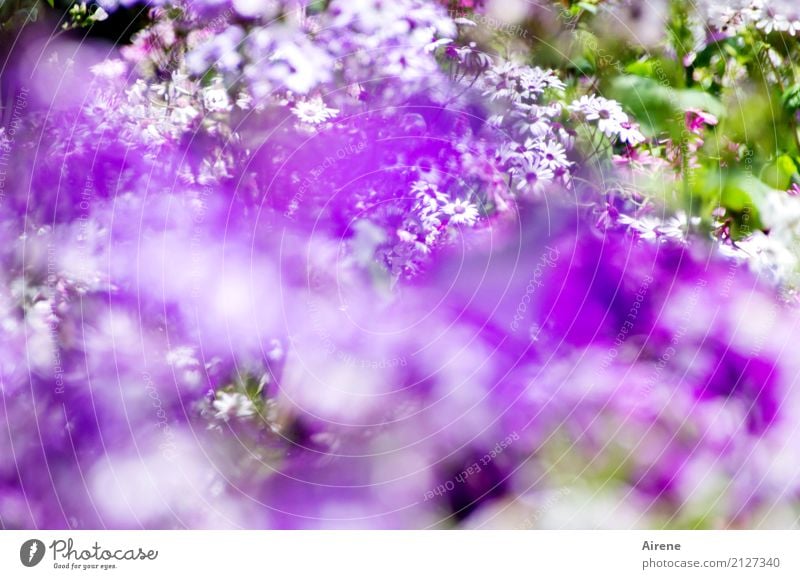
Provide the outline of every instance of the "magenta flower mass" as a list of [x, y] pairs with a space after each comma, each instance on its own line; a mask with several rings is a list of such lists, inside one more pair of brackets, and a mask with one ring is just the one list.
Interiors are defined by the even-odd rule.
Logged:
[[645, 15], [635, 2], [451, 2], [428, 0], [169, 0], [7, 4], [0, 10], [3, 63], [0, 149], [0, 526], [10, 529], [190, 528], [319, 529], [793, 528], [800, 503], [800, 361], [792, 350], [800, 331], [796, 296], [800, 213], [799, 88], [792, 82], [800, 21], [793, 3], [664, 1]]

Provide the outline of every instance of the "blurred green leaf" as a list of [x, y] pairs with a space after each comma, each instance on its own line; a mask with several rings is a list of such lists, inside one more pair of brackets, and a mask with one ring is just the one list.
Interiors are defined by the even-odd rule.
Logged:
[[667, 132], [676, 137], [683, 129], [683, 112], [691, 108], [701, 109], [719, 117], [724, 116], [725, 109], [720, 101], [710, 94], [695, 89], [677, 89], [664, 82], [658, 82], [654, 79], [631, 75], [624, 75], [617, 78], [612, 82], [609, 96], [623, 103], [641, 125], [645, 131], [651, 135]]
[[786, 89], [781, 96], [781, 100], [785, 108], [791, 112], [793, 112], [800, 108], [800, 84], [794, 84]]
[[783, 154], [778, 157], [771, 163], [770, 163], [763, 168], [760, 175], [761, 180], [774, 189], [785, 190], [789, 188], [792, 182], [793, 177], [797, 176], [797, 166], [794, 161], [789, 155]]

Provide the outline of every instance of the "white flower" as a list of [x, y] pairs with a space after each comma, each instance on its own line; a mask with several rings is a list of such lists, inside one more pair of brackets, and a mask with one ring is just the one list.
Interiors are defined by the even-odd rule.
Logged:
[[787, 280], [796, 270], [798, 263], [797, 257], [783, 243], [760, 231], [756, 231], [753, 235], [739, 241], [734, 245], [720, 245], [720, 252], [724, 255], [746, 261], [752, 271], [765, 277], [772, 282], [777, 283]]
[[300, 36], [279, 29], [272, 32], [274, 27], [270, 27], [269, 33], [278, 37], [275, 44], [263, 52], [267, 67], [259, 66], [255, 68], [256, 73], [263, 69], [267, 79], [277, 86], [281, 86], [294, 93], [301, 94], [307, 94], [315, 87], [329, 80], [334, 69], [334, 61], [328, 53], [304, 35]]
[[645, 138], [638, 128], [638, 126], [626, 121], [621, 123], [620, 122], [618, 134], [620, 141], [625, 142], [632, 146], [635, 146], [643, 142]]
[[584, 115], [584, 116], [595, 110], [595, 97], [592, 95], [584, 95], [574, 101], [567, 107], [570, 111]]
[[476, 28], [477, 24], [471, 20], [464, 17], [454, 18], [454, 23], [459, 26], [462, 26], [472, 28]]
[[241, 393], [232, 393], [220, 392], [216, 401], [212, 403], [215, 410], [217, 411], [215, 415], [217, 419], [229, 420], [232, 416], [243, 418], [252, 416], [255, 412], [255, 408], [251, 400], [245, 395]]
[[771, 17], [766, 17], [759, 20], [756, 25], [758, 29], [763, 29], [765, 33], [769, 34], [774, 31], [784, 32], [789, 29], [789, 23], [785, 16], [781, 14], [777, 14]]
[[547, 141], [542, 144], [540, 152], [541, 156], [541, 164], [546, 167], [554, 171], [558, 169], [565, 168], [571, 164], [567, 158], [565, 149], [562, 145], [554, 141]]
[[206, 109], [211, 112], [221, 112], [230, 111], [232, 107], [228, 95], [227, 91], [221, 81], [216, 81], [214, 84], [203, 89], [203, 102]]
[[200, 370], [200, 363], [196, 356], [193, 348], [188, 346], [182, 346], [171, 350], [167, 353], [166, 360], [168, 364], [174, 368], [187, 384], [194, 385], [200, 384], [203, 376]]
[[732, 29], [737, 30], [740, 23], [741, 15], [737, 9], [736, 11], [733, 7], [714, 3], [707, 10], [709, 22], [717, 29], [728, 32]]
[[237, 13], [247, 18], [261, 17], [268, 20], [275, 17], [279, 10], [279, 6], [277, 0], [233, 0], [232, 4]]
[[516, 128], [523, 133], [527, 131], [536, 137], [541, 138], [548, 134], [551, 130], [552, 126], [552, 122], [537, 105], [529, 108], [528, 112], [523, 120], [516, 124]]
[[612, 101], [607, 101], [607, 103], [598, 107], [596, 111], [586, 116], [587, 120], [596, 120], [598, 129], [608, 136], [612, 136], [620, 132], [622, 122], [627, 122], [627, 117], [622, 111], [618, 104]]
[[536, 162], [528, 163], [519, 171], [514, 171], [522, 174], [516, 185], [517, 189], [523, 192], [539, 193], [554, 180], [554, 172], [549, 168], [537, 160]]
[[454, 41], [448, 38], [441, 38], [443, 39], [438, 39], [431, 42], [424, 47], [424, 51], [428, 53], [435, 52], [439, 47], [448, 45]]
[[113, 80], [123, 78], [127, 71], [127, 66], [125, 62], [119, 59], [107, 59], [98, 64], [94, 65], [90, 67], [90, 72], [97, 77]]
[[659, 235], [662, 224], [661, 220], [653, 216], [648, 215], [638, 219], [623, 214], [619, 216], [618, 221], [619, 223], [627, 226], [638, 233], [640, 238], [650, 241], [657, 239]]
[[685, 212], [680, 211], [673, 217], [659, 227], [659, 233], [667, 238], [680, 241], [685, 241], [690, 221], [693, 226], [700, 225], [700, 218], [694, 217], [689, 220]]
[[302, 122], [310, 124], [319, 124], [333, 118], [339, 113], [339, 109], [328, 108], [321, 97], [317, 96], [310, 99], [297, 102], [291, 110], [298, 119]]
[[536, 67], [529, 67], [506, 61], [492, 67], [487, 70], [484, 81], [484, 95], [489, 96], [492, 100], [508, 98], [515, 102], [526, 100], [530, 101], [535, 99], [547, 89], [553, 89], [559, 91], [564, 89], [565, 85], [552, 70], [546, 70]]
[[563, 90], [565, 85], [552, 70], [545, 70], [538, 67], [526, 67], [521, 71], [520, 82], [524, 94], [528, 97], [542, 93], [545, 89], [550, 88], [557, 90]]
[[448, 202], [448, 196], [441, 192], [435, 184], [432, 184], [425, 181], [415, 181], [411, 186], [411, 190], [418, 201], [423, 204], [430, 204], [432, 199], [435, 205]]
[[167, 363], [178, 368], [192, 367], [199, 365], [199, 362], [195, 356], [194, 349], [189, 346], [182, 346], [173, 349], [168, 352], [166, 358]]
[[248, 110], [252, 107], [253, 101], [252, 97], [245, 91], [241, 91], [237, 96], [236, 103], [235, 103], [237, 107], [243, 110]]
[[182, 106], [177, 106], [172, 109], [169, 119], [172, 124], [176, 126], [175, 128], [179, 130], [187, 127], [200, 113], [192, 106], [187, 104]]
[[281, 360], [284, 356], [284, 350], [281, 343], [278, 339], [272, 339], [269, 344], [270, 350], [267, 352], [267, 356], [270, 360], [277, 361]]
[[621, 123], [628, 122], [628, 117], [623, 111], [620, 105], [615, 101], [594, 95], [585, 95], [568, 106], [568, 109], [581, 115], [588, 121], [596, 121], [599, 129], [609, 137], [613, 136], [619, 133], [621, 129]]
[[444, 205], [443, 212], [449, 216], [449, 223], [456, 225], [464, 225], [471, 226], [475, 224], [479, 216], [478, 208], [473, 204], [465, 200], [459, 199]]

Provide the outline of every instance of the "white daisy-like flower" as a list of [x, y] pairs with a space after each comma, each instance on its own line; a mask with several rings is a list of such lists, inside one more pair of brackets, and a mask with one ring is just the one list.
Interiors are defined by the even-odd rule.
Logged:
[[477, 24], [473, 21], [467, 18], [463, 17], [459, 17], [454, 19], [454, 23], [459, 26], [462, 26], [470, 28], [476, 28]]
[[553, 141], [547, 141], [542, 144], [540, 151], [542, 165], [554, 171], [558, 169], [569, 167], [571, 164], [567, 158], [565, 149], [560, 143]]
[[[659, 231], [664, 237], [679, 241], [685, 241], [689, 225], [689, 221], [685, 212], [681, 211], [674, 216], [670, 218], [663, 224], [659, 227]], [[696, 225], [699, 224], [699, 218], [693, 218], [691, 220], [692, 225]]]
[[788, 279], [796, 269], [798, 262], [797, 258], [783, 243], [760, 231], [759, 231], [744, 239], [737, 241], [735, 245], [720, 244], [719, 249], [721, 254], [741, 260], [746, 261], [751, 269], [758, 274], [764, 275], [773, 282], [780, 282]]
[[628, 122], [628, 118], [617, 101], [607, 99], [594, 95], [584, 95], [568, 106], [568, 109], [581, 115], [588, 121], [596, 121], [599, 129], [609, 137], [613, 136], [619, 133], [621, 123]]
[[635, 146], [645, 141], [644, 136], [636, 125], [627, 121], [619, 123], [619, 130], [617, 134], [620, 141], [625, 142], [632, 146]]
[[567, 106], [568, 110], [585, 116], [589, 113], [595, 111], [595, 97], [592, 95], [582, 95], [579, 99], [575, 100]]
[[555, 175], [552, 169], [538, 162], [533, 162], [525, 165], [521, 170], [515, 171], [520, 177], [516, 185], [517, 190], [524, 192], [540, 193], [546, 186], [552, 183]]
[[200, 363], [196, 356], [193, 348], [188, 346], [183, 346], [172, 349], [166, 355], [166, 362], [175, 369], [177, 375], [182, 377], [187, 384], [194, 385], [200, 384], [203, 376], [200, 370]]
[[167, 363], [178, 368], [185, 368], [199, 365], [199, 362], [195, 355], [194, 349], [190, 346], [180, 346], [169, 351], [166, 356]]
[[291, 111], [301, 122], [309, 124], [317, 125], [335, 117], [339, 113], [338, 109], [329, 108], [319, 95], [310, 99], [297, 102]]
[[255, 412], [255, 408], [251, 400], [245, 395], [241, 393], [231, 393], [221, 392], [212, 404], [216, 412], [215, 416], [217, 419], [228, 420], [232, 417], [244, 418], [252, 416]]
[[565, 85], [552, 70], [545, 70], [538, 67], [526, 67], [522, 69], [520, 76], [520, 83], [524, 96], [529, 97], [540, 94], [547, 88], [551, 88], [557, 90], [563, 90]]
[[625, 215], [620, 215], [618, 219], [619, 223], [627, 226], [638, 233], [640, 238], [645, 240], [652, 241], [658, 238], [662, 224], [661, 220], [653, 216], [644, 216], [638, 219]]
[[627, 122], [627, 117], [622, 110], [618, 103], [602, 99], [606, 102], [599, 103], [595, 111], [586, 116], [587, 120], [593, 121], [597, 121], [598, 129], [608, 136], [612, 136], [620, 132], [622, 122]]
[[529, 132], [535, 137], [541, 138], [548, 134], [552, 127], [552, 122], [537, 105], [530, 108], [524, 118], [516, 124], [516, 129], [523, 133]]
[[438, 234], [441, 224], [440, 214], [426, 211], [421, 211], [419, 215], [420, 223], [422, 227], [428, 234], [433, 233]]
[[226, 89], [219, 79], [210, 86], [203, 89], [203, 102], [206, 109], [211, 112], [226, 112], [231, 110], [232, 106]]
[[433, 41], [429, 43], [424, 47], [424, 51], [428, 53], [432, 53], [436, 51], [439, 47], [445, 46], [453, 42], [453, 40], [449, 38], [442, 38]]
[[465, 200], [458, 199], [444, 205], [443, 212], [449, 216], [449, 221], [451, 224], [472, 226], [477, 222], [479, 215], [478, 208], [473, 204]]
[[284, 349], [279, 339], [272, 339], [269, 344], [270, 349], [267, 353], [267, 357], [271, 360], [276, 361], [282, 360], [285, 354]]
[[449, 199], [446, 194], [440, 191], [436, 185], [423, 181], [415, 181], [411, 186], [411, 191], [420, 204], [425, 207], [438, 208], [438, 205], [446, 203]]
[[274, 0], [233, 0], [232, 4], [234, 9], [241, 15], [247, 18], [253, 18], [260, 17], [267, 21], [275, 17], [279, 11], [279, 3]]

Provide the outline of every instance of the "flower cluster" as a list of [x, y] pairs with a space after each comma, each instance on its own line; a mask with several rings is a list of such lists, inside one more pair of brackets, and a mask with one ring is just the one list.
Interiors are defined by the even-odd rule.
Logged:
[[585, 95], [568, 106], [569, 110], [580, 116], [583, 120], [596, 124], [598, 130], [610, 138], [614, 138], [631, 146], [635, 146], [643, 142], [645, 138], [636, 126], [630, 120], [617, 102], [595, 95]]
[[765, 33], [780, 32], [795, 36], [800, 30], [800, 10], [795, 3], [788, 0], [769, 1], [761, 0], [738, 0], [734, 2], [721, 3], [717, 2], [709, 2], [706, 7], [709, 22], [717, 32], [727, 35], [739, 33], [746, 30], [748, 26], [754, 26]]

